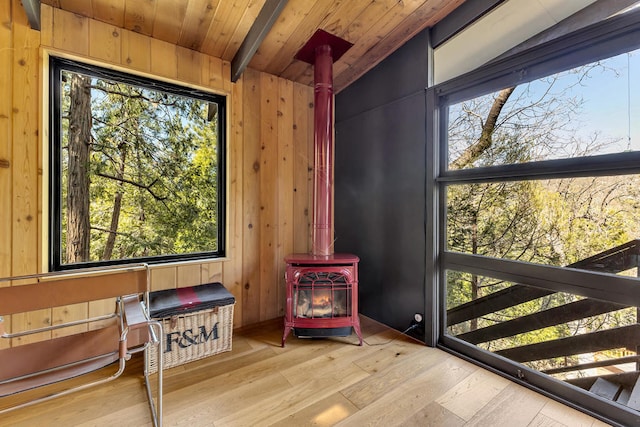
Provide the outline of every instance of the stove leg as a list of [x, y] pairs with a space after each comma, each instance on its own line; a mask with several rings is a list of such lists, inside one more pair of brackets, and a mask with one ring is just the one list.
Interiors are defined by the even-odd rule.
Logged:
[[281, 344], [281, 347], [285, 348], [285, 341], [290, 332], [292, 328], [291, 326], [285, 325], [284, 327], [284, 331]]
[[363, 340], [360, 325], [358, 320], [356, 323], [354, 323], [353, 327], [359, 339], [359, 346], [362, 346], [363, 344]]

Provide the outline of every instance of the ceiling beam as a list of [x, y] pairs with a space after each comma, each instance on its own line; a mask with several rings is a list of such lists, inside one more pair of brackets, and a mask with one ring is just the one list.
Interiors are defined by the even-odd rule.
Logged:
[[40, 31], [41, 27], [41, 23], [40, 8], [41, 3], [40, 0], [21, 0], [22, 5], [25, 10], [30, 26], [32, 29]]
[[242, 74], [251, 60], [258, 48], [277, 19], [287, 2], [287, 0], [266, 0], [261, 10], [233, 59], [231, 65], [231, 81], [236, 82]]

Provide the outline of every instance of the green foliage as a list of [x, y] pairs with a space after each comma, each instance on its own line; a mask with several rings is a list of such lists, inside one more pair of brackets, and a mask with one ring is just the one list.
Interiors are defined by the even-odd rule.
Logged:
[[[217, 107], [210, 116], [209, 109], [215, 105], [206, 101], [174, 95], [165, 92], [94, 78], [92, 82], [91, 105], [92, 120], [90, 208], [91, 240], [91, 261], [214, 251], [218, 249], [218, 203], [219, 173], [218, 156], [219, 148]], [[66, 95], [63, 99], [63, 108], [69, 108]]]
[[[637, 238], [640, 227], [640, 176], [616, 176], [520, 181], [498, 181], [470, 184], [449, 184], [446, 189], [446, 246], [451, 251], [557, 266], [565, 266]], [[573, 93], [574, 85], [561, 86], [554, 92], [562, 78], [580, 78], [580, 73], [568, 73], [565, 77], [552, 78], [534, 84], [549, 86], [544, 90], [532, 90], [532, 84], [517, 89], [502, 110], [491, 135], [491, 145], [479, 153], [467, 167], [489, 167], [497, 165], [526, 163], [535, 160], [588, 155], [618, 141], [579, 140], [574, 123], [582, 105], [581, 99]], [[631, 308], [536, 330], [479, 344], [483, 348], [494, 351], [557, 339], [637, 323], [636, 308]], [[478, 142], [497, 92], [450, 107], [449, 125], [450, 163], [455, 164], [455, 156], [461, 156]], [[530, 315], [581, 299], [576, 295], [557, 293], [508, 308], [447, 328], [450, 334], [456, 335]], [[491, 278], [455, 271], [447, 271], [447, 310], [514, 285]], [[528, 363], [537, 370], [578, 362], [576, 356]]]

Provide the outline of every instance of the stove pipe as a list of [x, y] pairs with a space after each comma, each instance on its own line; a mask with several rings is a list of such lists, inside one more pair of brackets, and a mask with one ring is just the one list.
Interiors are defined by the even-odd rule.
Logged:
[[333, 196], [333, 168], [334, 124], [333, 62], [340, 58], [353, 44], [322, 30], [318, 30], [297, 54], [295, 58], [314, 65], [314, 170], [313, 203], [312, 255], [323, 256], [333, 255], [333, 238], [332, 234], [333, 212], [332, 200]]
[[332, 220], [333, 208], [332, 204], [333, 182], [333, 146], [334, 142], [333, 117], [333, 75], [332, 71], [333, 61], [331, 54], [332, 49], [330, 45], [324, 44], [315, 48], [314, 87], [314, 182], [312, 251], [313, 255], [333, 255]]

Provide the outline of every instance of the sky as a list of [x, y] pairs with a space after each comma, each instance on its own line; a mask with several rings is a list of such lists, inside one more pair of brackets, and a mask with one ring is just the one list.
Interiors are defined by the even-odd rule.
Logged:
[[[587, 121], [587, 126], [591, 125], [595, 129], [600, 129], [605, 135], [624, 139], [626, 147], [630, 135], [631, 139], [631, 150], [640, 150], [640, 49], [627, 54], [623, 54], [603, 61], [609, 69], [593, 73], [591, 77], [581, 91], [585, 101], [584, 116]], [[617, 74], [611, 70], [617, 70]]]
[[[583, 141], [591, 141], [594, 134], [598, 133], [597, 142], [618, 141], [607, 145], [591, 155], [615, 153], [627, 151], [640, 151], [640, 49], [610, 58], [552, 76], [521, 85], [510, 98], [505, 107], [507, 111], [514, 111], [515, 105], [524, 106], [535, 104], [541, 100], [557, 100], [554, 120], [562, 121], [562, 106], [568, 105], [569, 100], [573, 98], [581, 99], [580, 109], [575, 110], [563, 131], [556, 129], [554, 134], [562, 139], [565, 143], [574, 138]], [[561, 158], [574, 151], [570, 149], [546, 154], [545, 159]], [[484, 99], [486, 110], [481, 114], [487, 114], [495, 94]], [[526, 111], [543, 111], [526, 107], [518, 117], [524, 119], [529, 116]], [[513, 119], [509, 122], [516, 123], [519, 119]]]

